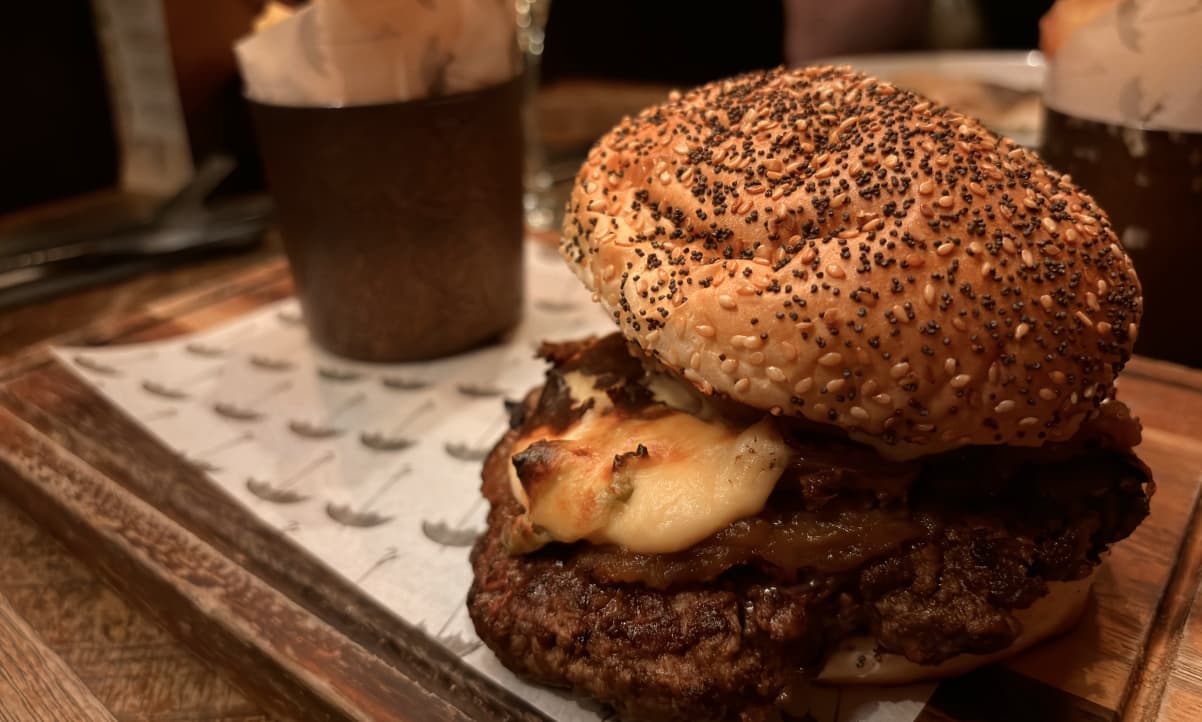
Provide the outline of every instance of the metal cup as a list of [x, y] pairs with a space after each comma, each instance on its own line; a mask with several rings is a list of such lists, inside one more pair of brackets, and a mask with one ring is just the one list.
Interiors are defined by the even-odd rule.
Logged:
[[518, 322], [522, 304], [522, 175], [521, 78], [500, 85], [462, 94], [387, 104], [338, 107], [287, 107], [250, 101], [266, 172], [286, 250], [312, 339], [330, 352], [353, 359], [382, 362], [427, 359], [463, 351], [492, 340]]

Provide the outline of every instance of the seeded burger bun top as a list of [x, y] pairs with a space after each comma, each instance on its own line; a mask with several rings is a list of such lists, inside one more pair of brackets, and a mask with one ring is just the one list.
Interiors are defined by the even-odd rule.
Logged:
[[772, 412], [835, 425], [893, 458], [912, 458], [968, 444], [1034, 445], [1069, 437], [1113, 390], [1114, 378], [1131, 354], [1143, 306], [1139, 281], [1104, 212], [1067, 177], [1045, 166], [1036, 154], [990, 132], [977, 121], [847, 67], [753, 73], [701, 87], [626, 119], [596, 144], [580, 172], [568, 207], [562, 250], [579, 276], [632, 341], [701, 390]]

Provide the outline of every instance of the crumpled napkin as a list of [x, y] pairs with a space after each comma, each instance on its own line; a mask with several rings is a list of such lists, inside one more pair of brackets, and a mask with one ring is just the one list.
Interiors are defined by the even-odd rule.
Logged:
[[256, 25], [256, 32], [236, 42], [235, 50], [250, 99], [263, 103], [299, 106], [339, 106], [392, 102], [464, 92], [493, 85], [514, 77], [521, 67], [517, 48], [515, 8], [511, 0], [317, 0], [294, 13], [273, 2]]

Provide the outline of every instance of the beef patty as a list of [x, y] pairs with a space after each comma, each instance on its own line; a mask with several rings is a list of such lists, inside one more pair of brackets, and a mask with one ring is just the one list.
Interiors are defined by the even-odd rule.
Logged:
[[989, 653], [1009, 646], [1022, 629], [1009, 610], [1025, 608], [1047, 592], [1048, 582], [1086, 578], [1108, 545], [1129, 535], [1146, 515], [1151, 484], [1147, 470], [1129, 450], [1138, 439], [1138, 425], [1120, 403], [1112, 402], [1071, 441], [1037, 448], [970, 448], [907, 464], [884, 463], [872, 450], [811, 428], [781, 424], [800, 461], [783, 476], [761, 514], [735, 523], [687, 551], [662, 555], [634, 554], [612, 547], [554, 543], [528, 554], [514, 555], [503, 545], [504, 531], [524, 511], [510, 491], [508, 471], [514, 440], [528, 427], [572, 407], [555, 375], [587, 364], [619, 389], [640, 374], [608, 344], [546, 350], [554, 365], [547, 384], [485, 462], [483, 492], [491, 505], [488, 528], [471, 554], [475, 577], [467, 602], [479, 635], [508, 667], [531, 679], [611, 702], [629, 719], [773, 719], [779, 698], [820, 668], [825, 650], [842, 636], [871, 633], [883, 648], [919, 663], [935, 663], [961, 653]]

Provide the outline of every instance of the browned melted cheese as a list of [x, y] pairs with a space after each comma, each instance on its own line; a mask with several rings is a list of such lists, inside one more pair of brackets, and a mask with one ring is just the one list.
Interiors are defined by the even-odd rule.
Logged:
[[564, 375], [576, 404], [592, 405], [562, 430], [541, 425], [516, 439], [510, 472], [512, 492], [526, 510], [507, 531], [507, 542], [513, 551], [528, 552], [552, 541], [618, 545], [632, 552], [659, 554], [684, 550], [740, 519], [759, 513], [791, 458], [791, 450], [767, 418], [740, 428], [721, 420], [684, 385], [661, 376], [648, 385], [656, 401], [636, 414], [616, 408], [606, 393], [594, 388], [594, 377], [575, 370]]

